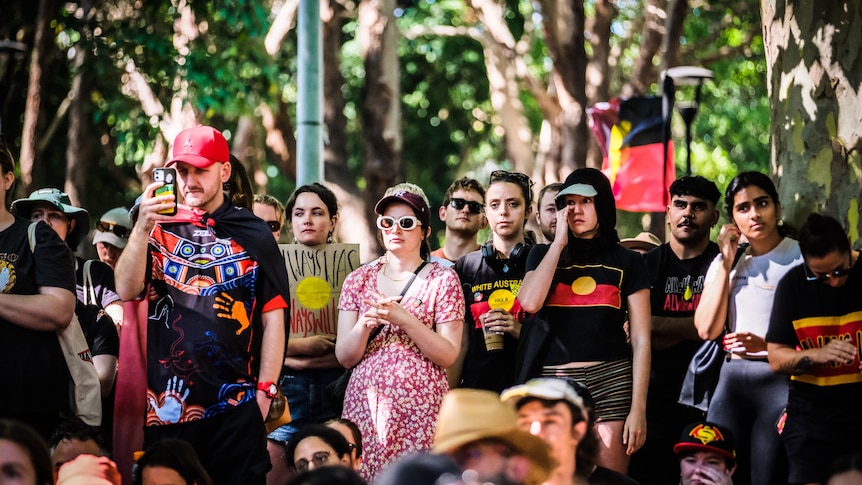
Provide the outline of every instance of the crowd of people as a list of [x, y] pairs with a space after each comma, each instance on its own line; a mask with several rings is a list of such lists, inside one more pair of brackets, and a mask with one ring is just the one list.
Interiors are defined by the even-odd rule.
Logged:
[[[13, 202], [14, 160], [5, 146], [0, 151], [0, 285], [0, 353], [10, 395], [0, 403], [0, 484], [410, 484], [572, 485], [577, 484], [862, 484], [862, 454], [854, 408], [862, 394], [862, 305], [855, 297], [862, 284], [857, 254], [840, 222], [826, 214], [812, 213], [797, 233], [782, 221], [779, 197], [771, 178], [753, 171], [737, 174], [723, 194], [728, 221], [711, 242], [710, 232], [718, 223], [721, 192], [714, 182], [699, 176], [681, 177], [669, 187], [667, 243], [648, 233], [620, 239], [611, 182], [597, 169], [580, 169], [537, 192], [528, 175], [496, 169], [487, 184], [465, 177], [452, 182], [436, 212], [421, 187], [406, 182], [390, 188], [373, 208], [384, 254], [349, 273], [341, 286], [336, 327], [299, 332], [290, 325], [291, 285], [279, 245], [285, 227], [303, 251], [326, 251], [333, 243], [340, 215], [337, 196], [320, 182], [298, 187], [284, 205], [272, 196], [252, 194], [246, 173], [217, 128], [198, 126], [179, 133], [166, 167], [174, 169], [180, 200], [159, 190], [165, 181], [149, 182], [133, 209], [113, 208], [98, 220], [92, 240], [99, 260], [73, 256], [91, 230], [90, 214], [57, 188], [44, 188]], [[720, 372], [693, 403], [681, 398], [702, 347], [719, 347]], [[81, 376], [68, 365], [66, 339], [80, 334], [86, 347], [72, 356], [91, 365], [92, 372]], [[272, 404], [286, 396], [291, 422], [266, 428]], [[431, 251], [431, 223], [434, 212], [446, 229], [443, 244]], [[75, 402], [86, 380], [96, 387], [97, 403]], [[130, 395], [134, 413], [123, 407]]]

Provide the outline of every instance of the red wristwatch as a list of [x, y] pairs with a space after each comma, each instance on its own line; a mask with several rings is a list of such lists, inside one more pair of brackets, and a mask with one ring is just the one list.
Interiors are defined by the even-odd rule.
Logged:
[[257, 382], [257, 390], [264, 391], [268, 398], [272, 399], [276, 397], [278, 390], [278, 388], [276, 384], [272, 382]]

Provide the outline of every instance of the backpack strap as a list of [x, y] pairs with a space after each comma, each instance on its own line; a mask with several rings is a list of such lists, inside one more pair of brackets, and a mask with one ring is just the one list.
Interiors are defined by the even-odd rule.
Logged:
[[[749, 245], [744, 243], [743, 245], [739, 246], [735, 254], [733, 262], [732, 261], [731, 271], [735, 268], [740, 260], [744, 254]], [[729, 318], [730, 318], [729, 312], [727, 313], [724, 328], [725, 333], [731, 333]], [[728, 362], [731, 357], [728, 351], [727, 357]]]
[[96, 299], [96, 295], [91, 273], [91, 266], [94, 260], [85, 260], [83, 267], [83, 277], [84, 299], [84, 305], [100, 305]]
[[36, 236], [35, 234], [37, 222], [32, 222], [28, 227], [28, 236], [29, 246], [32, 254], [35, 252], [36, 244]]

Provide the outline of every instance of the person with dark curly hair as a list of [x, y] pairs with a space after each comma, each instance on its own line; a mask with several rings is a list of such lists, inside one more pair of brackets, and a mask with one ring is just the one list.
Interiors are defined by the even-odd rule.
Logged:
[[319, 424], [312, 424], [302, 428], [294, 434], [287, 446], [285, 455], [288, 466], [296, 472], [300, 473], [327, 466], [340, 466], [353, 469], [352, 449], [347, 440], [338, 430]]

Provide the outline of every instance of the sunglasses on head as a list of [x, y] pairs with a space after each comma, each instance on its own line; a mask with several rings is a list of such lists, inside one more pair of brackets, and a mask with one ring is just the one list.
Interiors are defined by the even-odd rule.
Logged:
[[511, 172], [503, 170], [496, 170], [490, 173], [490, 184], [499, 181], [512, 181], [525, 184], [529, 187], [532, 187], [533, 183], [529, 177], [525, 174], [517, 172]]
[[390, 216], [379, 216], [377, 219], [377, 227], [382, 230], [390, 230], [394, 228], [396, 224], [403, 230], [414, 230], [420, 223], [419, 219], [414, 216], [404, 216], [397, 219]]
[[464, 199], [458, 198], [452, 198], [450, 202], [450, 206], [458, 211], [462, 210], [466, 205], [470, 214], [479, 214], [482, 212], [483, 206], [481, 203], [473, 201], [468, 201]]
[[110, 232], [121, 238], [127, 238], [129, 234], [130, 230], [129, 228], [113, 223], [100, 220], [97, 224], [97, 230], [103, 232]]
[[273, 220], [269, 221], [265, 221], [269, 228], [271, 232], [279, 232], [281, 228], [282, 227], [281, 222]]
[[853, 271], [852, 256], [851, 257], [850, 263], [847, 267], [839, 269], [826, 273], [816, 273], [811, 270], [805, 262], [803, 265], [804, 273], [807, 281], [824, 281], [830, 278], [839, 278], [847, 276]]

